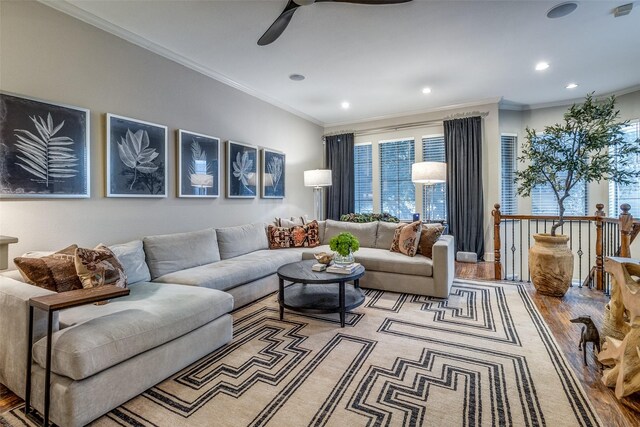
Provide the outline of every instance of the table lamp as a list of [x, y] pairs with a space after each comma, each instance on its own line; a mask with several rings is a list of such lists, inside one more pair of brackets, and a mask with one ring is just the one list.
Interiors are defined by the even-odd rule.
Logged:
[[427, 222], [431, 222], [432, 201], [433, 185], [446, 182], [446, 163], [442, 162], [428, 162], [420, 162], [412, 164], [412, 182], [422, 184], [426, 186], [427, 200]]

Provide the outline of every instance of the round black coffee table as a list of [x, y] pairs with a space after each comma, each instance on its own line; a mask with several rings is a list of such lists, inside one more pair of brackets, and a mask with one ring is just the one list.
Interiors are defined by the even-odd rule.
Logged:
[[[322, 272], [316, 272], [311, 269], [316, 260], [307, 260], [283, 265], [277, 271], [279, 279], [279, 292], [278, 299], [280, 307], [280, 317], [282, 321], [285, 308], [296, 312], [317, 314], [340, 313], [341, 328], [345, 326], [345, 313], [361, 305], [365, 301], [365, 296], [359, 285], [359, 280], [366, 272], [362, 265], [358, 266], [352, 274], [341, 274]], [[353, 286], [345, 286], [345, 282], [353, 282]], [[284, 287], [285, 280], [292, 283]]]

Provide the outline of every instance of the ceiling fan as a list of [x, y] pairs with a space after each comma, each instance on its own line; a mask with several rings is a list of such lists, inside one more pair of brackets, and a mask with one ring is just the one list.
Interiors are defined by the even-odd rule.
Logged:
[[267, 30], [258, 41], [258, 45], [262, 46], [267, 45], [275, 41], [284, 31], [288, 25], [295, 11], [301, 6], [307, 6], [317, 2], [325, 2], [348, 3], [367, 5], [374, 5], [397, 4], [409, 2], [413, 0], [289, 0], [286, 6], [281, 14]]

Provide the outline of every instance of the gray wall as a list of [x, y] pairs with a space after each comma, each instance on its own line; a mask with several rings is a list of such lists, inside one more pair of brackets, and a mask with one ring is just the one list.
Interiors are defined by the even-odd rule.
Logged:
[[[313, 214], [313, 192], [302, 184], [303, 170], [322, 167], [322, 128], [316, 125], [121, 39], [36, 2], [4, 2], [0, 2], [0, 90], [91, 109], [91, 198], [59, 200], [0, 200], [0, 234], [19, 237], [20, 242], [10, 246], [10, 259], [28, 250], [53, 250], [72, 243], [89, 246], [102, 242], [109, 244], [152, 234], [175, 232], [269, 220], [275, 216]], [[283, 151], [287, 154], [286, 199], [278, 200], [184, 199], [176, 198], [175, 132], [178, 128]], [[108, 112], [166, 125], [169, 129], [169, 197], [165, 199], [121, 199], [105, 197], [105, 116]]]

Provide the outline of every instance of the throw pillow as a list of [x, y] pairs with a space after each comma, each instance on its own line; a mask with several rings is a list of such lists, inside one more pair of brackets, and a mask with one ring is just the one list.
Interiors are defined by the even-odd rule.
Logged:
[[269, 248], [272, 249], [288, 248], [291, 247], [291, 228], [287, 227], [278, 227], [273, 225], [269, 225], [267, 231], [269, 243]]
[[419, 241], [418, 253], [423, 255], [429, 258], [432, 258], [432, 250], [433, 246], [442, 234], [445, 228], [442, 225], [430, 226], [423, 225]]
[[418, 247], [422, 225], [421, 221], [418, 221], [399, 227], [395, 231], [393, 240], [390, 251], [394, 252], [398, 252], [406, 255], [412, 257], [416, 254]]
[[114, 285], [121, 288], [127, 288], [127, 277], [123, 267], [113, 252], [107, 247], [103, 245], [99, 245], [95, 249], [77, 248], [75, 252], [75, 260], [74, 258], [76, 272], [82, 283], [82, 287], [86, 289], [108, 285]]
[[82, 284], [76, 272], [74, 261], [77, 245], [72, 245], [50, 255], [38, 258], [20, 257], [15, 258], [14, 262], [19, 271], [26, 282], [32, 285], [44, 288], [54, 292], [64, 292], [78, 289], [82, 289]]
[[301, 226], [295, 226], [291, 228], [291, 235], [292, 247], [315, 247], [320, 244], [319, 237], [319, 225], [316, 219], [305, 225]]

